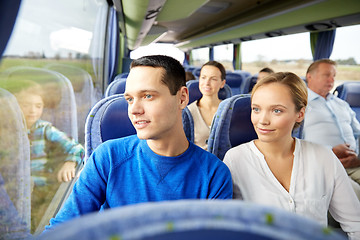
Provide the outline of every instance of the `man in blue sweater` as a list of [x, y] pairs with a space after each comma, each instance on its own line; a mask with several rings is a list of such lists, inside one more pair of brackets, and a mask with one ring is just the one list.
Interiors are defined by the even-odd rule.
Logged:
[[136, 135], [108, 141], [99, 146], [89, 158], [69, 197], [63, 207], [51, 221], [47, 229], [51, 228], [55, 225], [81, 215], [104, 209], [145, 202], [185, 199], [232, 199], [232, 184], [231, 175], [225, 164], [212, 154], [196, 146], [186, 138], [182, 124], [182, 110], [187, 106], [189, 97], [185, 82], [185, 72], [181, 64], [176, 60], [170, 57], [157, 55], [143, 57], [132, 62], [124, 96], [128, 103], [128, 115], [138, 134]]

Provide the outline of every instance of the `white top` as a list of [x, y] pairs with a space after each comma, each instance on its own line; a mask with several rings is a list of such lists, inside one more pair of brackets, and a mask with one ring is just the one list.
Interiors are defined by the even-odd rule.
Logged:
[[194, 124], [194, 144], [204, 149], [205, 150], [207, 150], [208, 144], [207, 144], [210, 133], [210, 126], [207, 125], [201, 114], [197, 104], [198, 101], [195, 101], [188, 105], [188, 108], [193, 118]]
[[347, 102], [337, 97], [330, 93], [327, 95], [326, 99], [309, 89], [308, 90], [308, 105], [306, 109], [303, 132], [303, 139], [313, 142], [326, 145], [330, 148], [340, 144], [346, 143], [350, 144], [351, 149], [359, 153], [358, 148], [358, 144], [355, 138], [359, 137], [360, 133], [360, 124], [356, 118], [356, 113], [352, 110]]
[[355, 194], [345, 170], [332, 151], [324, 146], [302, 140], [296, 139], [293, 164], [289, 192], [282, 186], [273, 174], [267, 164], [263, 155], [258, 149], [253, 141], [240, 145], [229, 150], [225, 156], [224, 161], [231, 171], [233, 183], [234, 198], [238, 198], [265, 205], [277, 207], [314, 219], [324, 225], [327, 225], [327, 214], [328, 208], [332, 215], [341, 225], [343, 231], [347, 232], [351, 239], [360, 239], [360, 203]]

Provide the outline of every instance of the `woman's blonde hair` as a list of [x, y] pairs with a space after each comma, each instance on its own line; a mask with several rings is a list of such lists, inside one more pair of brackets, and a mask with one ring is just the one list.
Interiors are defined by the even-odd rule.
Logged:
[[[293, 101], [294, 102], [296, 111], [299, 112], [301, 109], [306, 107], [307, 105], [308, 94], [306, 85], [304, 81], [299, 77], [295, 74], [290, 72], [279, 72], [271, 74], [270, 75], [258, 81], [253, 88], [251, 94], [251, 99], [257, 90], [260, 86], [266, 85], [272, 83], [279, 83], [284, 85], [287, 86], [290, 91]], [[294, 124], [294, 129], [300, 126], [302, 122], [298, 122]]]

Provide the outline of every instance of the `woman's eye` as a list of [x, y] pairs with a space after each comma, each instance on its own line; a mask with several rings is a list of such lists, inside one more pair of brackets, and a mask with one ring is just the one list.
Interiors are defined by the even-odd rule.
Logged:
[[280, 113], [283, 112], [279, 109], [274, 109], [274, 112], [276, 113]]
[[259, 112], [259, 108], [255, 107], [254, 108], [253, 106], [252, 111], [257, 112]]

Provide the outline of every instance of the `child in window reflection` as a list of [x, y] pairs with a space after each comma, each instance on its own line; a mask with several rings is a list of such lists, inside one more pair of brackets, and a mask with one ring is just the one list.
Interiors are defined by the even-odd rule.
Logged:
[[[60, 182], [69, 182], [75, 175], [76, 165], [82, 162], [84, 151], [83, 147], [73, 139], [69, 138], [66, 134], [55, 127], [49, 122], [41, 119], [44, 107], [44, 91], [40, 85], [31, 81], [22, 81], [15, 94], [25, 119], [30, 142], [31, 162], [31, 175], [33, 187], [32, 198], [32, 231], [37, 226], [38, 222], [41, 218], [59, 185]], [[35, 211], [40, 213], [34, 213]]]

